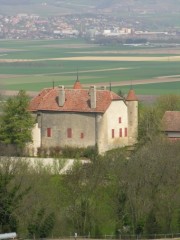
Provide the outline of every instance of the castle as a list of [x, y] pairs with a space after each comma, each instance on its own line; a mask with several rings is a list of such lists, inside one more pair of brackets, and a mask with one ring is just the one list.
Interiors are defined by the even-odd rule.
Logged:
[[38, 147], [42, 147], [46, 148], [59, 146], [62, 147], [66, 146], [75, 147], [80, 147], [97, 146], [100, 154], [105, 152], [114, 148], [128, 146], [135, 144], [137, 142], [138, 122], [138, 101], [133, 89], [131, 89], [125, 99], [113, 92], [105, 88], [97, 89], [96, 86], [92, 86], [88, 89], [84, 89], [78, 79], [77, 80], [72, 89], [67, 89], [62, 86], [44, 89], [34, 98], [30, 101], [29, 109], [36, 117], [37, 120], [33, 130], [33, 142], [31, 146], [36, 152]]

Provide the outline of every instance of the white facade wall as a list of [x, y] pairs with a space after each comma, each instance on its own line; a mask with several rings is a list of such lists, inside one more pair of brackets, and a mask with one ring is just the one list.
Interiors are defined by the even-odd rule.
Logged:
[[[112, 101], [109, 107], [103, 116], [101, 120], [101, 125], [99, 129], [99, 135], [98, 148], [100, 153], [102, 153], [108, 150], [119, 147], [123, 147], [128, 145], [128, 116], [127, 107], [123, 100], [117, 100], [116, 101]], [[120, 136], [120, 131], [122, 131], [122, 136]], [[127, 130], [127, 136], [124, 135]]]
[[180, 132], [166, 132], [167, 136], [170, 138], [180, 138]]
[[[54, 174], [66, 174], [66, 172], [72, 169], [73, 165], [77, 163], [80, 164], [85, 164], [90, 163], [90, 161], [86, 159], [80, 159], [82, 160], [76, 159], [57, 158], [48, 158], [30, 157], [9, 157], [13, 164], [13, 162], [17, 162], [22, 161], [28, 164], [28, 166], [39, 172], [43, 169], [48, 169], [48, 171]], [[4, 156], [1, 156], [1, 160], [2, 159], [6, 160], [8, 158]]]
[[40, 146], [41, 148], [41, 130], [38, 126], [38, 123], [36, 123], [33, 128], [32, 131], [32, 143], [30, 143], [27, 145], [27, 149], [30, 154], [30, 155], [35, 156], [37, 156], [37, 150]]

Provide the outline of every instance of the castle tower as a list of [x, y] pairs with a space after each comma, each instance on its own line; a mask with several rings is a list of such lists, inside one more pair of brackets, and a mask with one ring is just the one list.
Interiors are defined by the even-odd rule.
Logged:
[[126, 101], [127, 106], [128, 110], [128, 145], [132, 145], [136, 143], [137, 143], [138, 133], [138, 100], [133, 89], [130, 89], [130, 90], [127, 96]]
[[77, 79], [73, 87], [73, 89], [82, 89], [82, 88], [81, 84], [79, 80], [79, 75], [77, 70]]
[[73, 89], [82, 89], [82, 87], [80, 81], [77, 79], [73, 87]]

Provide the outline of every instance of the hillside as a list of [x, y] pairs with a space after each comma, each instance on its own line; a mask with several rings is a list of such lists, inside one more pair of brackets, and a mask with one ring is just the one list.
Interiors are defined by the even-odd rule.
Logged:
[[75, 14], [86, 13], [103, 13], [118, 14], [122, 13], [128, 16], [135, 13], [144, 14], [154, 13], [169, 14], [178, 14], [180, 9], [180, 0], [130, 0], [128, 1], [124, 0], [118, 1], [120, 0], [98, 0], [100, 1], [92, 0], [42, 0], [0, 0], [0, 4], [1, 6], [0, 10], [0, 14], [5, 14], [12, 15], [20, 12], [40, 14], [41, 15], [53, 15], [72, 14], [77, 13]]

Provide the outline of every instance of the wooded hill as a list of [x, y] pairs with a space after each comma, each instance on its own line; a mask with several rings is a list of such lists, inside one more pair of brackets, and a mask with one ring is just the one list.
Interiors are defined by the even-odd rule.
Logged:
[[[0, 12], [3, 14], [4, 9], [4, 14], [8, 14], [8, 9], [10, 14], [13, 14], [13, 9], [8, 8], [14, 6], [14, 14], [18, 9], [25, 13], [27, 11], [32, 13], [38, 10], [34, 8], [45, 4], [46, 8], [50, 10], [48, 11], [53, 14], [71, 14], [78, 13], [76, 14], [89, 13], [95, 13], [98, 11], [106, 13], [108, 12], [110, 13], [114, 12], [115, 13], [120, 13], [123, 9], [123, 14], [126, 13], [127, 17], [132, 14], [137, 12], [137, 10], [143, 14], [153, 13], [168, 14], [178, 13], [180, 6], [180, 0], [130, 0], [128, 1], [124, 0], [118, 1], [120, 0], [101, 0], [97, 1], [93, 0], [68, 0], [70, 1], [62, 0], [48, 0], [44, 1], [36, 0], [0, 0], [1, 8]], [[39, 9], [39, 14], [43, 13], [43, 8]]]

